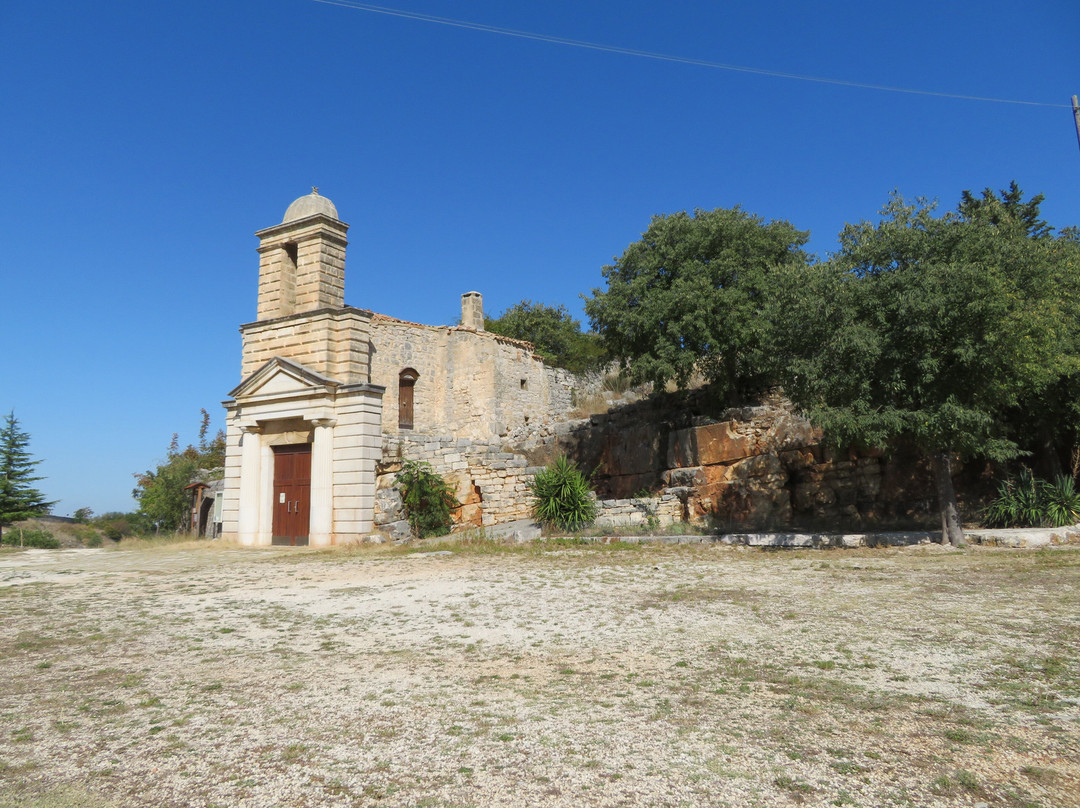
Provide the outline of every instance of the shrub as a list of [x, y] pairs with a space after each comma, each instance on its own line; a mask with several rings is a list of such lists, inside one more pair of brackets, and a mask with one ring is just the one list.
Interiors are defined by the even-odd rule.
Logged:
[[1074, 479], [1066, 475], [1057, 475], [1053, 482], [1036, 479], [1028, 468], [1022, 468], [1016, 479], [1009, 478], [1000, 484], [997, 496], [984, 512], [984, 521], [991, 527], [1030, 527], [1047, 526], [1056, 527], [1076, 523], [1080, 518], [1080, 492], [1076, 491]]
[[15, 528], [4, 532], [2, 539], [3, 545], [12, 546], [20, 546], [43, 549], [56, 549], [60, 548], [60, 542], [49, 531], [41, 529], [29, 529]]
[[537, 520], [545, 525], [569, 531], [574, 531], [586, 526], [595, 520], [598, 508], [587, 479], [565, 456], [559, 456], [554, 463], [536, 475], [529, 487], [534, 498], [533, 513]]
[[85, 547], [93, 548], [102, 546], [102, 536], [100, 531], [96, 528], [87, 524], [77, 524], [71, 526], [68, 532]]
[[114, 541], [119, 541], [125, 536], [134, 535], [130, 525], [126, 518], [121, 516], [113, 518], [105, 518], [98, 520], [97, 525], [107, 537]]
[[395, 481], [400, 488], [406, 515], [414, 533], [420, 538], [449, 534], [452, 524], [452, 512], [461, 506], [446, 481], [432, 470], [427, 462], [405, 460], [401, 471], [396, 476]]
[[610, 373], [605, 375], [602, 381], [602, 390], [618, 394], [622, 394], [628, 391], [631, 387], [629, 379], [625, 373], [620, 372], [618, 373]]

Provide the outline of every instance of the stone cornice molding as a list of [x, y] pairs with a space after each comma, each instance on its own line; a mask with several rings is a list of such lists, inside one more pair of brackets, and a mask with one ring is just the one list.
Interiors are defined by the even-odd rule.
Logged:
[[[344, 236], [350, 225], [322, 213], [318, 213], [304, 218], [279, 224], [257, 231], [254, 235], [264, 242], [293, 233], [301, 239], [317, 234], [323, 237], [338, 240], [343, 244], [347, 243]], [[263, 249], [265, 245], [261, 245], [259, 249]]]

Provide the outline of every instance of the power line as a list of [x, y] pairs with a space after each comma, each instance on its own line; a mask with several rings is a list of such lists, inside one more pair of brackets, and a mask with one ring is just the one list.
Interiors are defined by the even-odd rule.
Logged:
[[905, 88], [805, 75], [723, 63], [576, 40], [414, 12], [384, 7], [348, 0], [312, 0], [315, 2], [375, 13], [548, 43], [645, 58], [737, 72], [864, 89], [954, 99], [1055, 108], [1070, 108], [1070, 105], [969, 95]]

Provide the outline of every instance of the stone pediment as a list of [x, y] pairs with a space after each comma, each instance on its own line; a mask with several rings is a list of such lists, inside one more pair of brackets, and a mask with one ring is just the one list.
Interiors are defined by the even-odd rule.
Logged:
[[241, 382], [229, 395], [235, 399], [247, 398], [286, 397], [328, 392], [339, 386], [340, 382], [316, 372], [296, 362], [276, 356], [267, 362]]

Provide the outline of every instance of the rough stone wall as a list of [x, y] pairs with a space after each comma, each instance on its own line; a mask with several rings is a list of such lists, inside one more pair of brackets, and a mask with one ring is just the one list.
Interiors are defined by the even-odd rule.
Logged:
[[629, 527], [653, 529], [662, 529], [676, 523], [687, 521], [684, 503], [676, 493], [665, 492], [657, 496], [606, 500], [599, 501], [599, 513], [593, 526], [600, 528], [612, 528]]
[[[694, 414], [694, 408], [680, 410], [667, 398], [625, 402], [606, 413], [516, 431], [501, 439], [475, 440], [454, 437], [384, 435], [382, 490], [392, 485], [394, 458], [424, 459], [450, 480], [463, 506], [459, 519], [466, 526], [487, 526], [530, 516], [528, 485], [535, 473], [562, 452], [592, 477], [600, 502], [599, 528], [632, 526], [659, 527], [682, 521], [722, 531], [773, 529], [857, 529], [932, 526], [937, 520], [931, 472], [917, 454], [899, 451], [887, 458], [879, 452], [838, 451], [822, 445], [820, 434], [779, 396], [758, 406], [722, 412], [722, 420]], [[962, 502], [977, 499], [977, 481], [957, 462], [955, 483]], [[377, 512], [384, 503], [377, 503], [376, 523], [393, 521]]]
[[382, 460], [378, 467], [375, 523], [378, 528], [394, 535], [407, 536], [408, 528], [401, 523], [400, 499], [394, 490], [394, 480], [403, 459], [424, 461], [448, 481], [462, 507], [455, 516], [455, 523], [461, 528], [484, 527], [530, 517], [528, 485], [539, 468], [530, 466], [524, 454], [507, 450], [497, 441], [490, 442], [453, 436], [389, 435], [383, 434]]
[[[515, 430], [534, 430], [540, 425], [565, 419], [574, 406], [576, 376], [563, 371], [546, 367], [528, 343], [461, 326], [424, 326], [375, 314], [371, 324], [371, 382], [385, 387], [383, 429], [385, 434], [449, 435], [477, 440], [505, 437]], [[399, 374], [408, 367], [419, 373], [413, 389], [414, 407], [412, 430], [400, 430], [398, 424]]]
[[[791, 527], [894, 525], [925, 525], [936, 519], [933, 487], [928, 467], [915, 455], [901, 451], [887, 458], [880, 452], [836, 451], [821, 444], [821, 435], [781, 397], [775, 397], [758, 406], [725, 411], [720, 421], [671, 408], [670, 403], [647, 401], [567, 425], [544, 452], [551, 455], [561, 452], [573, 457], [584, 471], [593, 473], [601, 498], [627, 498], [646, 491], [677, 497], [684, 505], [684, 519], [724, 530]], [[958, 491], [963, 495], [967, 487], [957, 478]], [[958, 462], [954, 467], [959, 478], [962, 467]], [[540, 449], [529, 454], [537, 460]]]

